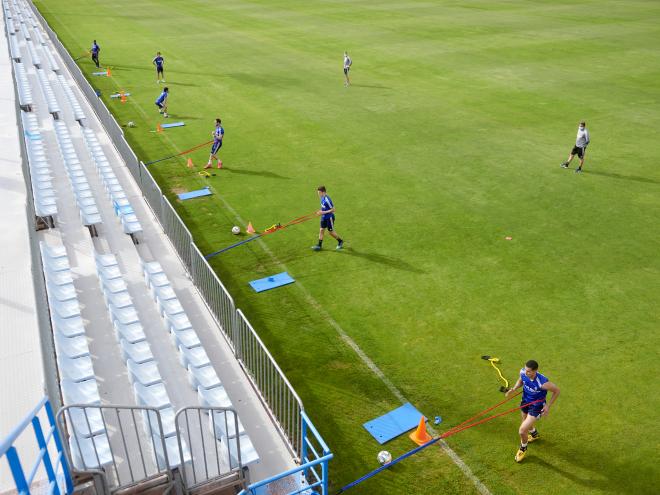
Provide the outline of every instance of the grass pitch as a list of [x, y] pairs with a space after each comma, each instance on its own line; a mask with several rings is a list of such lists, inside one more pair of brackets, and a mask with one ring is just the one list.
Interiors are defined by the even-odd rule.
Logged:
[[[360, 424], [399, 405], [397, 400], [336, 333], [335, 321], [366, 353], [405, 396], [428, 416], [442, 415], [448, 428], [500, 399], [495, 373], [479, 356], [486, 353], [502, 358], [504, 372], [512, 381], [525, 359], [534, 358], [563, 391], [555, 407], [539, 426], [542, 435], [521, 465], [514, 464], [519, 418], [514, 414], [452, 437], [448, 443], [493, 493], [650, 493], [660, 481], [657, 463], [659, 398], [654, 386], [658, 371], [660, 173], [658, 169], [660, 112], [660, 3], [651, 1], [455, 1], [335, 0], [126, 1], [39, 0], [37, 4], [75, 58], [98, 39], [102, 63], [113, 67], [113, 78], [90, 78], [121, 123], [136, 122], [126, 135], [144, 162], [177, 152], [207, 140], [216, 116], [221, 116], [227, 133], [221, 156], [227, 168], [207, 180], [188, 170], [183, 159], [157, 164], [151, 169], [167, 194], [211, 184], [214, 196], [176, 204], [202, 251], [209, 253], [236, 241], [229, 229], [241, 219], [261, 229], [317, 209], [316, 185], [325, 184], [337, 207], [337, 227], [349, 247], [338, 254], [331, 239], [322, 253], [310, 252], [318, 227], [310, 222], [217, 256], [212, 263], [299, 392], [308, 411], [336, 455], [331, 467], [333, 491], [376, 466], [378, 447]], [[356, 488], [354, 493], [472, 493], [476, 488], [440, 449], [431, 448]], [[187, 126], [156, 135], [158, 86], [151, 60], [158, 49], [164, 54], [172, 121], [184, 120]], [[572, 146], [580, 119], [586, 119], [592, 139], [583, 176], [558, 168]], [[256, 296], [246, 282], [287, 269], [298, 283]], [[342, 51], [353, 55], [352, 88], [343, 88]], [[414, 446], [405, 436], [385, 446], [396, 456]], [[118, 88], [132, 92], [127, 105], [108, 98]], [[191, 155], [198, 168], [207, 159], [207, 149]], [[79, 61], [86, 75], [94, 71], [90, 60]]]

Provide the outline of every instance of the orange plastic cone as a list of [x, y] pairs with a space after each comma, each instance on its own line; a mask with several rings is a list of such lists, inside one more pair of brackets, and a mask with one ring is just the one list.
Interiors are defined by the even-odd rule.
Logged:
[[108, 77], [112, 77], [111, 70], [108, 66], [106, 73], [107, 78]]
[[121, 103], [126, 103], [127, 99], [126, 95], [123, 92], [121, 95]]
[[187, 164], [188, 168], [193, 168], [193, 162], [191, 158], [188, 158], [187, 160]]
[[256, 233], [256, 232], [251, 223], [250, 221], [247, 226], [246, 231], [248, 234], [252, 234]]
[[217, 168], [220, 169], [222, 168], [222, 161], [220, 160], [218, 160], [217, 164]]
[[159, 124], [157, 124], [157, 132], [163, 132], [163, 129], [161, 125]]
[[425, 421], [426, 419], [423, 415], [420, 420], [419, 424], [417, 428], [414, 432], [409, 435], [409, 438], [419, 445], [422, 445], [430, 441], [433, 437], [427, 433], [426, 429], [426, 425]]

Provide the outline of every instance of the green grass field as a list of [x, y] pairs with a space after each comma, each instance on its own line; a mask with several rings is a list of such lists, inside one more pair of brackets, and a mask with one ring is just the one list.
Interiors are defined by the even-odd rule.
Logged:
[[[658, 223], [660, 216], [660, 50], [660, 2], [649, 0], [573, 1], [229, 0], [224, 2], [157, 0], [41, 0], [36, 3], [73, 55], [79, 57], [95, 37], [102, 47], [101, 61], [113, 68], [113, 78], [90, 78], [121, 123], [137, 122], [126, 134], [140, 158], [147, 162], [206, 141], [219, 115], [227, 132], [221, 153], [226, 169], [207, 180], [195, 174], [208, 157], [206, 148], [192, 155], [197, 170], [186, 169], [184, 158], [153, 165], [152, 171], [168, 196], [210, 183], [214, 196], [175, 204], [205, 254], [236, 242], [229, 229], [242, 219], [259, 229], [317, 210], [316, 185], [325, 184], [337, 208], [337, 227], [349, 248], [335, 253], [333, 239], [320, 254], [310, 251], [318, 230], [315, 220], [215, 257], [211, 262], [299, 392], [310, 415], [336, 455], [331, 466], [333, 491], [375, 467], [379, 447], [360, 424], [401, 404], [340, 337], [334, 321], [365, 351], [403, 395], [428, 416], [442, 415], [442, 430], [501, 400], [495, 373], [480, 356], [487, 353], [502, 358], [504, 373], [513, 380], [524, 361], [533, 357], [563, 393], [539, 428], [544, 439], [532, 445], [523, 464], [514, 464], [519, 416], [507, 416], [452, 437], [447, 442], [493, 493], [652, 493], [660, 483], [657, 386], [660, 267]], [[440, 449], [433, 447], [354, 489], [355, 494], [394, 494], [476, 493], [474, 485]], [[165, 57], [172, 121], [185, 120], [187, 126], [156, 135], [158, 86], [151, 60], [158, 49]], [[592, 139], [583, 176], [559, 168], [574, 142], [577, 122], [586, 118]], [[246, 282], [287, 269], [298, 282], [257, 296]], [[353, 55], [352, 88], [343, 88], [342, 51]], [[396, 456], [414, 446], [405, 436], [385, 446]], [[120, 88], [133, 93], [125, 105], [107, 96]], [[90, 60], [79, 61], [86, 74], [94, 72]]]

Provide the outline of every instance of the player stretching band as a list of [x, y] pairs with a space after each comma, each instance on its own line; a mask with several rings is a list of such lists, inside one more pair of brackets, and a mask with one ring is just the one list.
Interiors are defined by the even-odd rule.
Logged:
[[339, 235], [334, 230], [335, 213], [335, 208], [329, 196], [327, 195], [325, 186], [319, 186], [317, 190], [320, 200], [321, 209], [315, 213], [319, 216], [321, 216], [319, 237], [318, 244], [310, 248], [315, 251], [321, 251], [325, 230], [327, 229], [330, 235], [338, 241], [337, 250], [341, 250], [343, 246], [343, 241]]
[[220, 169], [222, 168], [222, 162], [217, 156], [218, 152], [222, 146], [224, 134], [224, 130], [221, 124], [221, 118], [216, 118], [215, 124], [215, 128], [212, 133], [214, 141], [212, 145], [211, 151], [207, 165], [203, 168], [207, 169], [212, 167], [212, 160], [215, 159], [217, 160], [217, 168]]
[[[520, 375], [516, 383], [513, 388], [506, 392], [506, 397], [511, 396], [515, 391], [521, 387], [523, 388], [522, 397], [522, 404], [526, 404], [542, 399], [542, 401], [521, 408], [522, 422], [519, 428], [519, 433], [521, 441], [519, 449], [515, 456], [515, 462], [521, 462], [527, 453], [528, 442], [532, 442], [541, 437], [534, 424], [543, 416], [547, 416], [551, 407], [557, 399], [561, 390], [546, 377], [538, 372], [538, 363], [533, 360], [528, 360], [520, 371]], [[552, 392], [552, 396], [548, 404], [545, 400], [548, 391]]]
[[169, 88], [166, 86], [161, 94], [155, 102], [156, 105], [159, 109], [159, 113], [163, 114], [163, 117], [168, 118], [167, 107], [167, 101], [169, 94]]

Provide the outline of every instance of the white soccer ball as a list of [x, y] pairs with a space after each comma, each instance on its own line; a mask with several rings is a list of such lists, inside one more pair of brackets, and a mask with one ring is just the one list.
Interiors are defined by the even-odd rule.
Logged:
[[131, 128], [136, 127], [136, 125], [133, 121], [129, 121], [127, 124], [127, 126]]
[[240, 227], [237, 226], [233, 226], [231, 230], [234, 235], [236, 235], [240, 234]]
[[380, 451], [377, 456], [378, 462], [382, 465], [390, 463], [392, 461], [392, 457], [390, 453], [387, 451]]

